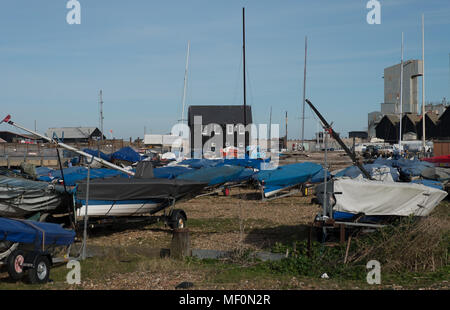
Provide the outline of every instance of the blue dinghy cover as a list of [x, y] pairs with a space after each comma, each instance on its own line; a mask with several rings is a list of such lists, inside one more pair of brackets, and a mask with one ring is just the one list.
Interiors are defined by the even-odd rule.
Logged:
[[238, 166], [220, 166], [216, 167], [212, 167], [204, 168], [189, 172], [179, 175], [176, 179], [197, 181], [202, 182], [208, 183], [209, 186], [217, 185], [237, 180], [245, 168]]
[[185, 167], [179, 166], [167, 166], [163, 167], [160, 167], [153, 169], [154, 177], [157, 178], [173, 179], [178, 176], [188, 172], [193, 171], [193, 170], [194, 169]]
[[100, 151], [92, 149], [91, 149], [86, 148], [82, 151], [88, 154], [92, 155], [96, 157], [99, 157], [104, 160], [109, 161], [111, 160], [111, 154], [106, 154]]
[[[84, 180], [88, 177], [87, 176], [88, 168], [80, 166], [76, 167], [63, 168], [63, 171], [65, 182], [67, 186], [75, 186], [77, 181]], [[103, 178], [118, 177], [128, 177], [128, 175], [122, 172], [113, 169], [103, 168], [91, 168], [90, 175], [91, 179]], [[50, 182], [55, 179], [58, 179], [62, 181], [61, 170], [52, 170], [46, 175], [38, 175], [37, 179], [41, 181]]]
[[259, 181], [260, 183], [264, 182], [264, 192], [266, 193], [285, 188], [308, 181], [310, 178], [322, 170], [322, 166], [318, 164], [307, 162], [303, 163], [289, 164], [288, 165], [280, 166], [276, 169], [272, 170], [263, 170], [259, 172], [255, 175], [255, 179]]
[[377, 158], [374, 162], [374, 164], [378, 164], [385, 165], [397, 168], [399, 168], [402, 173], [409, 176], [420, 176], [423, 170], [434, 166], [433, 164], [415, 159], [411, 160], [403, 158], [395, 159], [389, 159]]
[[[26, 220], [20, 221], [7, 218], [0, 218], [0, 240], [5, 240], [15, 242], [34, 244], [39, 247], [42, 243], [42, 234], [41, 230], [45, 232], [45, 245], [51, 245], [66, 246], [71, 244], [74, 242], [75, 232], [71, 230], [66, 230], [57, 224], [40, 222]], [[35, 225], [38, 229], [34, 227]]]
[[141, 161], [143, 158], [140, 154], [130, 147], [124, 147], [115, 152], [111, 154], [110, 153], [111, 159], [122, 160], [134, 163], [135, 162]]

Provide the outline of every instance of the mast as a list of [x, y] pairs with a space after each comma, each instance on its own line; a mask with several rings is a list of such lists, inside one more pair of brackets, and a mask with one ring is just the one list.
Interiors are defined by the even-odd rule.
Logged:
[[181, 119], [181, 123], [183, 123], [185, 119], [184, 120], [185, 108], [186, 90], [187, 86], [188, 70], [189, 61], [190, 45], [190, 41], [188, 41], [187, 52], [186, 59], [186, 63], [184, 81], [184, 85], [182, 103], [182, 110]]
[[269, 128], [269, 152], [272, 146], [271, 144], [272, 140], [271, 133], [272, 117], [272, 105], [270, 108]]
[[[99, 95], [99, 99], [100, 117], [100, 122], [101, 138], [101, 142], [103, 142], [103, 119], [104, 121], [103, 112], [103, 104], [102, 95], [102, 91], [101, 89]], [[103, 143], [102, 144], [103, 146]]]
[[403, 33], [402, 31], [401, 51], [401, 55], [400, 74], [400, 113], [399, 132], [399, 143], [400, 155], [402, 152], [402, 148], [401, 144], [402, 142], [402, 125], [403, 107], [403, 103], [402, 99], [403, 95]]
[[246, 109], [246, 66], [245, 39], [245, 7], [243, 7], [242, 10], [243, 31], [243, 98], [244, 114], [243, 112], [244, 120], [244, 154], [247, 154], [247, 135], [246, 130], [245, 130], [247, 126]]
[[425, 123], [426, 119], [425, 110], [425, 82], [424, 61], [424, 14], [422, 14], [422, 126], [422, 145], [424, 154], [425, 154], [425, 150], [426, 144], [425, 139], [426, 141], [425, 128], [426, 128]]
[[286, 136], [285, 141], [285, 148], [287, 149], [288, 144], [287, 140], [288, 142], [288, 113], [286, 110], [285, 115], [285, 132]]
[[305, 98], [306, 86], [306, 71], [307, 51], [307, 36], [305, 36], [305, 47], [304, 66], [304, 71], [303, 88], [302, 115], [302, 126], [301, 139], [302, 151], [304, 151], [304, 130], [305, 110], [305, 102], [306, 96]]

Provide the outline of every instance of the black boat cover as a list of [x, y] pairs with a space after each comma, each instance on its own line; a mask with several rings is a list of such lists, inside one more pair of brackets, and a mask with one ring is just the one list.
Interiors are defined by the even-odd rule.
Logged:
[[29, 180], [17, 177], [9, 177], [0, 175], [0, 216], [7, 217], [26, 217], [32, 215], [37, 212], [46, 212], [54, 210], [59, 207], [62, 201], [62, 197], [64, 190], [61, 186], [49, 184], [50, 183]]
[[[171, 179], [145, 178], [132, 178], [128, 179], [122, 178], [112, 178], [108, 179], [95, 179], [90, 181], [89, 192], [89, 200], [105, 200], [109, 201], [130, 200], [163, 199], [174, 199], [178, 200], [187, 196], [191, 197], [195, 195], [208, 185], [207, 183], [194, 181]], [[87, 183], [85, 180], [78, 182], [76, 195], [77, 199], [85, 199], [86, 195], [86, 187]]]

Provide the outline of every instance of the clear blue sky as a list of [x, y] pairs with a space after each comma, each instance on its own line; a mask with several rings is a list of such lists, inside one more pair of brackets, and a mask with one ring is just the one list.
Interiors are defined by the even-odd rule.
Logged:
[[[105, 132], [111, 128], [116, 138], [142, 137], [145, 125], [148, 133], [166, 133], [180, 117], [187, 41], [191, 40], [191, 51], [187, 105], [222, 104], [242, 104], [242, 6], [246, 6], [248, 103], [252, 105], [254, 122], [267, 124], [271, 105], [273, 109], [273, 121], [283, 124], [281, 134], [284, 134], [284, 112], [289, 111], [289, 138], [299, 137], [303, 78], [304, 36], [308, 35], [308, 62], [307, 95], [329, 121], [346, 137], [348, 130], [366, 130], [368, 112], [379, 110], [383, 97], [383, 69], [400, 61], [400, 46], [401, 32], [405, 32], [405, 59], [421, 59], [421, 14], [425, 12], [426, 30], [426, 101], [437, 101], [449, 96], [450, 0], [381, 0], [381, 25], [367, 25], [366, 0], [323, 0], [319, 1], [283, 0], [209, 0], [157, 1], [81, 0], [81, 25], [67, 25], [66, 20], [66, 0], [31, 1], [27, 0], [2, 0], [0, 4], [0, 100], [2, 114], [11, 114], [15, 121], [32, 129], [36, 119], [38, 131], [43, 132], [49, 127], [68, 126], [98, 126], [98, 91], [103, 88], [104, 100]], [[317, 127], [311, 111], [307, 108], [305, 131], [306, 138], [312, 137]], [[12, 130], [10, 126], [2, 124], [0, 130]]]

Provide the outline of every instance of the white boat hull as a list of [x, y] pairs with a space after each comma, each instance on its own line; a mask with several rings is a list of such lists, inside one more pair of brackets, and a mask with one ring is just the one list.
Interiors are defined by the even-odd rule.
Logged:
[[[120, 216], [133, 216], [151, 213], [158, 209], [162, 204], [159, 202], [152, 202], [130, 203], [113, 202], [109, 203], [99, 203], [94, 202], [88, 204], [87, 213], [88, 217], [97, 217]], [[86, 208], [85, 204], [82, 204], [81, 207], [76, 210], [77, 217], [85, 217]]]

